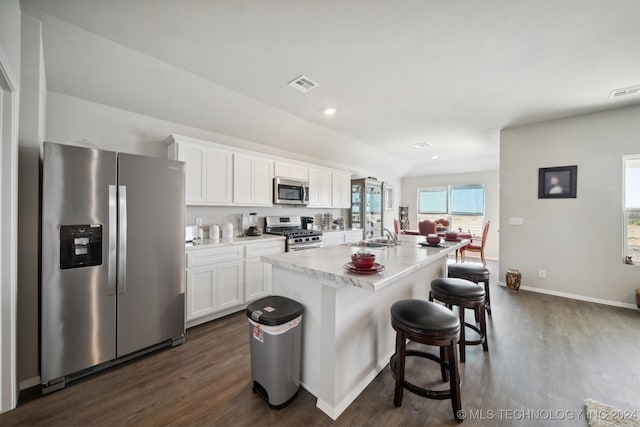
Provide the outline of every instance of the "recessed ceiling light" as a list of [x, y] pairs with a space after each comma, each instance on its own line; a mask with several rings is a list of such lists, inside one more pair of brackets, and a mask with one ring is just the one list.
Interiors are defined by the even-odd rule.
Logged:
[[433, 154], [432, 159], [434, 159], [434, 160], [439, 158], [439, 156], [438, 155], [434, 155]]
[[330, 107], [323, 109], [323, 113], [328, 116], [333, 116], [336, 112], [337, 111], [336, 108]]
[[420, 149], [429, 147], [430, 145], [431, 144], [424, 142], [426, 143], [419, 143], [413, 144], [413, 147], [416, 148]]

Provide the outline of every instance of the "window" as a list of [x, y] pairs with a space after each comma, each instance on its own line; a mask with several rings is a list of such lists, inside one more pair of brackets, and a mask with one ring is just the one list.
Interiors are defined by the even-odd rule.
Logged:
[[640, 154], [633, 156], [627, 156], [623, 158], [624, 178], [624, 257], [629, 257], [634, 264], [640, 264]]
[[478, 183], [468, 185], [458, 185], [418, 188], [418, 221], [429, 220], [446, 219], [450, 222], [449, 229], [460, 229], [464, 231], [469, 231], [474, 235], [481, 235], [484, 221], [484, 187]]

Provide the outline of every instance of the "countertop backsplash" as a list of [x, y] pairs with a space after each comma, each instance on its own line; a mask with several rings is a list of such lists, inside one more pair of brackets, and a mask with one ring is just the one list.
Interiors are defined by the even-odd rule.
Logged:
[[222, 227], [224, 223], [230, 222], [234, 228], [234, 235], [239, 235], [239, 216], [244, 214], [247, 218], [249, 214], [254, 212], [258, 213], [258, 225], [264, 233], [265, 216], [289, 216], [313, 216], [316, 224], [320, 225], [322, 223], [321, 219], [324, 214], [331, 214], [334, 220], [342, 217], [346, 219], [348, 228], [349, 209], [329, 208], [309, 208], [302, 206], [293, 206], [279, 205], [271, 207], [253, 207], [223, 206], [187, 206], [185, 220], [187, 225], [196, 224], [196, 218], [202, 218], [203, 230], [205, 239], [209, 239], [209, 225], [218, 224]]

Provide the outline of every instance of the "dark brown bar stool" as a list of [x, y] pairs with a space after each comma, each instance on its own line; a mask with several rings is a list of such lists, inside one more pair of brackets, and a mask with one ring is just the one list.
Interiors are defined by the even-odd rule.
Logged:
[[[465, 345], [482, 345], [484, 351], [488, 351], [488, 345], [486, 339], [485, 292], [481, 287], [465, 279], [449, 278], [440, 278], [432, 281], [429, 296], [429, 301], [437, 300], [443, 302], [451, 309], [454, 305], [459, 307], [459, 318], [461, 326], [459, 343], [460, 349], [460, 361], [465, 363]], [[477, 314], [479, 318], [480, 327], [465, 322], [465, 308], [473, 309]], [[466, 340], [465, 333], [465, 326], [475, 331], [480, 335], [480, 339], [476, 340]]]
[[[461, 409], [460, 380], [456, 356], [456, 343], [459, 337], [460, 329], [460, 322], [453, 312], [435, 303], [414, 299], [397, 301], [391, 308], [391, 318], [392, 326], [396, 333], [396, 341], [395, 354], [391, 357], [389, 365], [395, 381], [394, 405], [400, 408], [403, 397], [403, 390], [406, 389], [420, 396], [433, 399], [451, 399], [454, 416], [457, 421], [462, 421], [458, 413]], [[432, 360], [440, 364], [443, 381], [450, 380], [450, 390], [429, 390], [415, 385], [405, 380], [405, 360], [406, 356], [418, 356]], [[406, 343], [407, 339], [418, 343], [440, 347], [440, 357], [432, 354], [415, 350], [406, 350]]]
[[482, 266], [478, 265], [463, 263], [448, 264], [448, 278], [458, 278], [468, 280], [478, 284], [483, 283], [485, 292], [485, 305], [487, 313], [491, 316], [490, 292], [489, 287], [490, 273], [488, 269]]

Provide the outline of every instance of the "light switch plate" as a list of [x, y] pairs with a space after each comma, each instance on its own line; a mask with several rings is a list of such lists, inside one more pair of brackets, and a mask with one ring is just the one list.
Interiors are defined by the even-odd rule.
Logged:
[[521, 217], [509, 217], [509, 224], [512, 225], [523, 225], [523, 218]]

